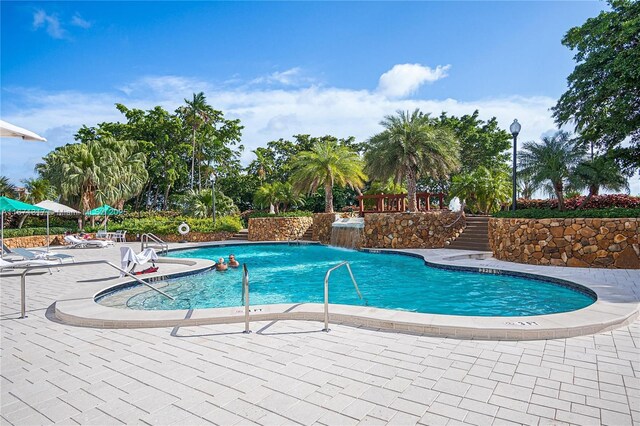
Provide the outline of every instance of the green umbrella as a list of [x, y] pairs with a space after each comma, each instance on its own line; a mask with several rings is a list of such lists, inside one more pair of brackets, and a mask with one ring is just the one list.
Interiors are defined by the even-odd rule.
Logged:
[[107, 217], [113, 215], [119, 215], [123, 213], [123, 212], [108, 205], [106, 204], [89, 211], [84, 214], [90, 216], [105, 216], [105, 233], [107, 229]]
[[[4, 212], [21, 213], [25, 213], [48, 212], [49, 210], [36, 206], [6, 197], [2, 196], [0, 199], [0, 238], [3, 245], [4, 241], [3, 235], [4, 223]], [[4, 248], [2, 251], [2, 256], [4, 253]]]

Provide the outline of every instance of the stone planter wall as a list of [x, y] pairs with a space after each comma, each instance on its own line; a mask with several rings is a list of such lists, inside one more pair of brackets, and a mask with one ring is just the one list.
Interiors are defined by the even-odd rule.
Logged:
[[284, 241], [301, 239], [304, 234], [313, 222], [313, 217], [268, 217], [264, 218], [250, 218], [248, 226], [248, 241]]
[[538, 265], [549, 265], [579, 267], [617, 268], [640, 269], [639, 218], [589, 219], [508, 219], [492, 218], [489, 222], [489, 238], [494, 257], [507, 261]]
[[446, 226], [451, 224], [459, 217], [459, 213], [447, 211], [437, 212], [399, 213], [373, 213], [365, 215], [364, 240], [364, 247], [375, 248], [443, 248], [459, 235], [465, 224], [464, 216], [452, 226]]
[[313, 235], [312, 237], [313, 241], [318, 241], [322, 244], [329, 244], [331, 240], [332, 225], [336, 218], [336, 213], [317, 213], [313, 215]]
[[[9, 249], [18, 248], [46, 247], [47, 243], [47, 235], [36, 235], [34, 236], [17, 237], [9, 238], [5, 238], [4, 243]], [[50, 246], [63, 245], [67, 245], [64, 241], [64, 235], [50, 235]]]

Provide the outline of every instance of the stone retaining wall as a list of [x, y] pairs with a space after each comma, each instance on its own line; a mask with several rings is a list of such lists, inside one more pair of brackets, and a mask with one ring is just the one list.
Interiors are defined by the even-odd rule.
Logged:
[[313, 217], [268, 217], [264, 218], [250, 218], [248, 225], [248, 241], [284, 241], [301, 239], [304, 234], [313, 222]]
[[312, 237], [313, 241], [318, 241], [322, 244], [329, 244], [331, 240], [332, 225], [336, 218], [336, 213], [317, 213], [313, 215], [313, 235]]
[[491, 218], [489, 222], [489, 238], [494, 257], [501, 260], [528, 264], [579, 267], [620, 268], [640, 269], [639, 218], [591, 219], [587, 218], [563, 219], [511, 219]]
[[465, 224], [464, 216], [452, 226], [446, 226], [453, 223], [459, 217], [459, 213], [447, 211], [439, 211], [437, 212], [400, 213], [373, 213], [365, 215], [364, 243], [363, 247], [376, 248], [443, 248], [459, 235]]
[[[30, 236], [7, 238], [4, 239], [4, 243], [9, 249], [18, 248], [46, 247], [47, 243], [47, 235], [36, 235], [34, 236]], [[65, 245], [64, 239], [64, 235], [57, 235], [50, 235], [50, 246]]]

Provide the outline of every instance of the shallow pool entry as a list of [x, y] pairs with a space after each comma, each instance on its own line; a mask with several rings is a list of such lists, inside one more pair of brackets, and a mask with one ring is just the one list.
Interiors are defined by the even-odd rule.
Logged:
[[[316, 245], [256, 244], [192, 249], [171, 253], [170, 257], [217, 259], [233, 253], [241, 264], [246, 263], [250, 273], [251, 285], [251, 305], [286, 303], [322, 303], [324, 277], [326, 270], [342, 261], [349, 261], [364, 299], [358, 298], [346, 269], [337, 270], [331, 275], [329, 303], [368, 306], [425, 313], [472, 316], [529, 316], [572, 311], [591, 305], [596, 298], [581, 286], [572, 287], [539, 280], [505, 275], [448, 270], [426, 266], [422, 258], [384, 253], [377, 254]], [[97, 302], [110, 306], [133, 309], [162, 310], [241, 306], [242, 272], [239, 268], [220, 272], [213, 271], [164, 281], [161, 289], [177, 299], [173, 302], [153, 292], [136, 287], [104, 296]]]

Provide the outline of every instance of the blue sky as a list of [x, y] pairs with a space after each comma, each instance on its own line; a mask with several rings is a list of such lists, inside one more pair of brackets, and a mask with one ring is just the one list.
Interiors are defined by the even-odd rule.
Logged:
[[50, 142], [25, 146], [22, 141], [2, 139], [1, 173], [18, 180], [31, 176], [36, 161], [54, 147], [72, 141], [72, 135], [81, 125], [121, 119], [113, 104], [119, 101], [130, 107], [147, 108], [159, 104], [172, 111], [195, 91], [204, 91], [211, 105], [224, 111], [229, 118], [240, 118], [245, 126], [243, 142], [247, 147], [243, 160], [251, 159], [250, 150], [273, 139], [298, 133], [352, 135], [362, 140], [379, 130], [380, 118], [399, 109], [420, 108], [438, 115], [442, 110], [461, 115], [478, 108], [483, 118], [496, 116], [505, 128], [517, 116], [523, 125], [522, 140], [535, 139], [555, 129], [548, 110], [566, 87], [566, 77], [573, 68], [572, 53], [559, 42], [566, 31], [598, 13], [606, 4], [598, 2], [131, 2], [1, 2], [1, 112], [3, 119], [44, 135]]

